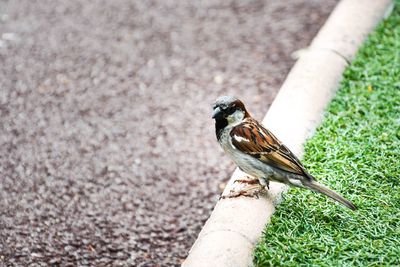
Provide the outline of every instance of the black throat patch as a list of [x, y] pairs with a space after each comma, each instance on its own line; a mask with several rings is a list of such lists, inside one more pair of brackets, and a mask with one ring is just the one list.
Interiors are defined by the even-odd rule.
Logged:
[[227, 119], [223, 118], [218, 118], [217, 120], [216, 118], [215, 125], [216, 135], [218, 140], [220, 140], [222, 133], [224, 129], [228, 124], [228, 123]]

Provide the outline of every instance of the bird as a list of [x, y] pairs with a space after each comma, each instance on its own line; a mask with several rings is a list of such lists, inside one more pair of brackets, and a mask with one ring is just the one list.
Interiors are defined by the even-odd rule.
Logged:
[[[220, 96], [214, 103], [212, 117], [215, 121], [215, 129], [218, 142], [224, 151], [243, 172], [253, 177], [253, 179], [236, 180], [235, 182], [251, 184], [256, 185], [260, 188], [269, 188], [269, 182], [273, 181], [285, 184], [290, 186], [309, 189], [327, 196], [352, 210], [357, 210], [356, 206], [351, 202], [332, 190], [318, 182], [315, 177], [308, 172], [298, 158], [270, 131], [250, 115], [242, 101], [233, 96]], [[235, 193], [231, 190], [231, 194], [221, 198], [231, 198], [241, 196], [258, 197], [259, 190], [253, 191], [244, 189]]]

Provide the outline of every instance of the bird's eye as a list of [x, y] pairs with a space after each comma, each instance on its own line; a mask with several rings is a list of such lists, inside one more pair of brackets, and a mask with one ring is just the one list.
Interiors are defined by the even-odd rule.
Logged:
[[230, 106], [232, 107], [228, 107], [226, 110], [228, 114], [232, 114], [236, 111], [236, 107], [234, 106]]

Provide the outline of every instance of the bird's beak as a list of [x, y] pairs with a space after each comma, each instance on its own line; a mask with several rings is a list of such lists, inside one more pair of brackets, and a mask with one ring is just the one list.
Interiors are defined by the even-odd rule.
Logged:
[[221, 114], [221, 109], [219, 107], [215, 107], [217, 108], [214, 108], [212, 116], [213, 120], [214, 119], [220, 116]]

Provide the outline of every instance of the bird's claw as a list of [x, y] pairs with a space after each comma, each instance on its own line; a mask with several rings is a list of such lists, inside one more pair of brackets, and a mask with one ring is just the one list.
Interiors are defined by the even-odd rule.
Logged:
[[247, 197], [254, 197], [258, 199], [259, 199], [259, 190], [258, 190], [251, 192], [244, 190], [239, 191], [237, 192], [233, 190], [232, 189], [228, 195], [221, 195], [219, 199], [234, 198], [242, 196]]
[[239, 180], [235, 180], [234, 183], [238, 183], [251, 184], [260, 184], [259, 180], [257, 179], [237, 179]]

